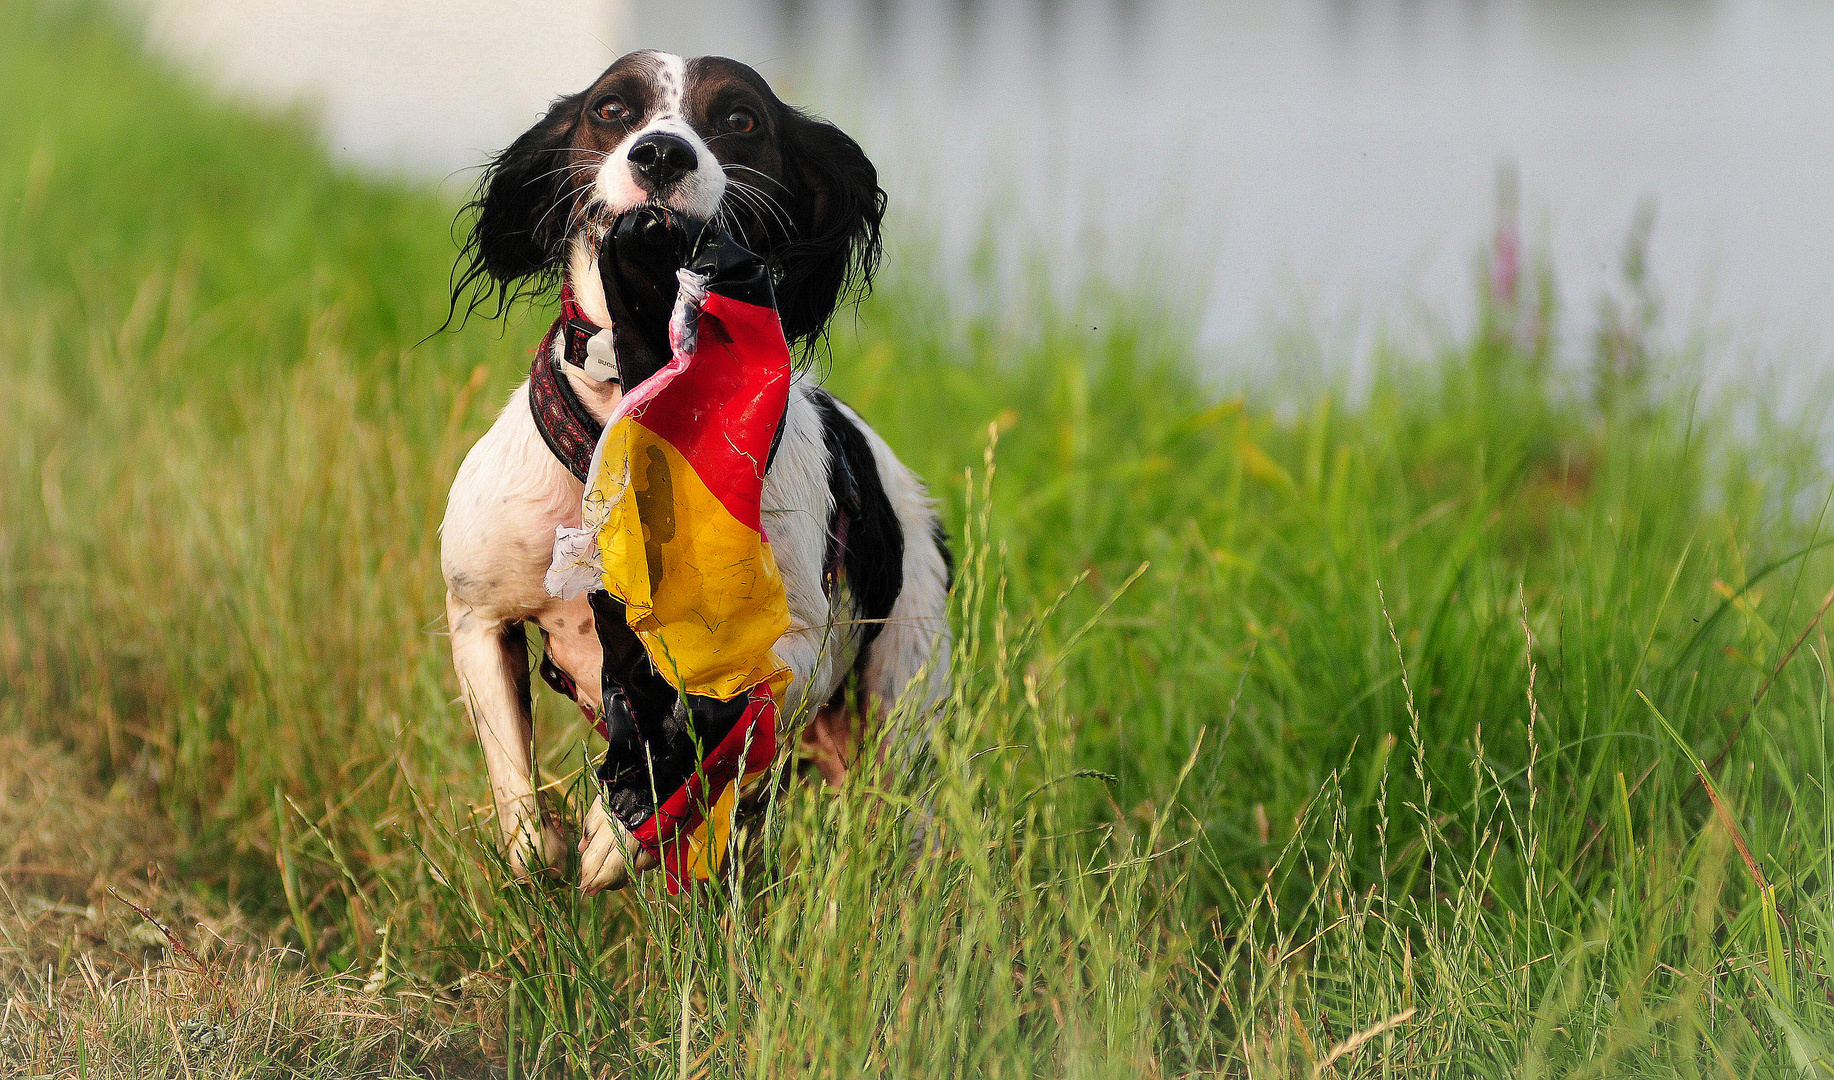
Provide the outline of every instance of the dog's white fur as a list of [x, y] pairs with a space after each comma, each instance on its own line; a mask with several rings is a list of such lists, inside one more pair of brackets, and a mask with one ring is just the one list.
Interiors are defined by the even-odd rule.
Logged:
[[[513, 867], [519, 876], [565, 867], [566, 841], [558, 827], [544, 817], [536, 788], [527, 652], [521, 627], [531, 621], [547, 632], [549, 654], [595, 709], [600, 705], [602, 657], [591, 610], [584, 596], [558, 600], [543, 586], [558, 527], [579, 528], [583, 486], [550, 452], [533, 421], [525, 381], [459, 467], [441, 530], [448, 621], [458, 681], [486, 757], [493, 797]], [[829, 481], [831, 465], [812, 385], [800, 375], [793, 383], [782, 440], [764, 485], [763, 522], [787, 590], [793, 629], [775, 645], [775, 654], [793, 673], [784, 712], [794, 719], [829, 701], [854, 665], [860, 629], [821, 588], [833, 502]], [[843, 406], [845, 417], [864, 431], [905, 539], [902, 591], [863, 665], [864, 691], [886, 711], [910, 690], [931, 703], [947, 682], [947, 564], [931, 535], [935, 512], [922, 483], [861, 420]], [[649, 199], [632, 179], [625, 151], [640, 136], [661, 129], [686, 139], [700, 157], [697, 171], [666, 200], [676, 211], [710, 218], [725, 191], [725, 174], [705, 144], [677, 114], [685, 66], [679, 57], [654, 53], [663, 100], [676, 102], [629, 136], [600, 164], [593, 188], [601, 210], [614, 215]], [[646, 864], [632, 862], [627, 836], [597, 800], [584, 823], [580, 886], [590, 892], [619, 887]], [[597, 269], [595, 246], [582, 236], [573, 241], [568, 260], [580, 307], [600, 327], [611, 324]], [[599, 384], [562, 365], [581, 401], [602, 423], [621, 398], [616, 383]]]

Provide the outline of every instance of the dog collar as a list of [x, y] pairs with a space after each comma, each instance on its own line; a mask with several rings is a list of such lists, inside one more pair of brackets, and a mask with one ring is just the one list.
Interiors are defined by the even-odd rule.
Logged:
[[544, 338], [531, 367], [528, 399], [537, 428], [553, 455], [580, 481], [585, 482], [590, 472], [592, 457], [603, 428], [580, 399], [562, 367], [563, 363], [600, 382], [609, 380], [595, 377], [591, 365], [600, 363], [598, 352], [603, 351], [603, 366], [615, 376], [616, 369], [612, 354], [610, 329], [602, 329], [586, 317], [574, 298], [569, 284], [563, 283], [561, 314]]
[[562, 356], [565, 362], [579, 369], [582, 374], [596, 382], [619, 381], [612, 342], [613, 336], [610, 328], [603, 328], [586, 316], [573, 294], [570, 281], [563, 281], [560, 323], [562, 332]]

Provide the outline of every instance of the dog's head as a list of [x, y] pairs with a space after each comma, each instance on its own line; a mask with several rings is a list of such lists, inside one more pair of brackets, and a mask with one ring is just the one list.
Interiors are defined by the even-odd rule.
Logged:
[[606, 226], [622, 212], [653, 204], [722, 226], [771, 266], [785, 336], [794, 343], [818, 337], [837, 304], [850, 292], [863, 293], [877, 264], [886, 198], [873, 166], [856, 143], [837, 128], [780, 101], [763, 78], [746, 65], [721, 57], [684, 58], [646, 50], [620, 58], [585, 91], [557, 100], [544, 117], [492, 161], [479, 184], [453, 297], [506, 302], [522, 287], [545, 287], [568, 266], [579, 283], [597, 279], [590, 270]]

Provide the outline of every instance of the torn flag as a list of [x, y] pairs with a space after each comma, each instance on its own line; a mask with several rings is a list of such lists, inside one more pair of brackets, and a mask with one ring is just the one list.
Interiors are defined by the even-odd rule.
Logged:
[[778, 716], [791, 675], [771, 651], [790, 626], [787, 598], [761, 517], [765, 470], [787, 406], [792, 366], [763, 261], [727, 237], [710, 235], [678, 275], [680, 284], [669, 328], [669, 355], [659, 369], [625, 390], [597, 445], [586, 484], [581, 530], [560, 530], [548, 587], [559, 596], [596, 588], [595, 611], [618, 609], [660, 674], [680, 697], [670, 717], [640, 716], [608, 681], [602, 712], [611, 744], [600, 779], [640, 790], [644, 797], [606, 804], [643, 848], [661, 860], [670, 892], [716, 871], [725, 859], [740, 788], [763, 775], [776, 757]]

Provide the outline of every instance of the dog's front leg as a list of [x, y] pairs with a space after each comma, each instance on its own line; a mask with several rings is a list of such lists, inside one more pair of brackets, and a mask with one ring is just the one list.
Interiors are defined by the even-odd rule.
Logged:
[[623, 888], [637, 874], [661, 865], [657, 858], [638, 846], [624, 826], [606, 809], [604, 796], [600, 795], [594, 802], [584, 821], [579, 849], [581, 855], [580, 888], [589, 895]]
[[564, 871], [566, 855], [565, 839], [557, 827], [543, 818], [535, 783], [529, 669], [525, 634], [521, 621], [487, 617], [448, 592], [447, 607], [455, 667], [466, 707], [475, 726], [486, 761], [494, 800], [514, 873], [525, 881], [541, 870]]

